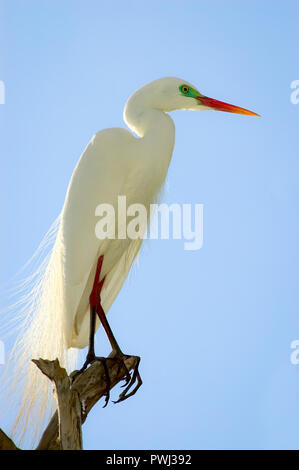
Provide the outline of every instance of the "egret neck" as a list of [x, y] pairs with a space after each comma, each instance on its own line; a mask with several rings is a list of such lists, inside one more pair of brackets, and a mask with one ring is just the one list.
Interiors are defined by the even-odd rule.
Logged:
[[175, 126], [173, 121], [166, 111], [160, 109], [156, 109], [151, 103], [146, 94], [135, 93], [128, 101], [125, 107], [123, 117], [125, 122], [132, 131], [140, 137], [140, 142], [143, 146], [143, 152], [139, 153], [143, 157], [149, 157], [152, 162], [152, 171], [159, 174], [162, 185], [166, 175], [173, 151], [175, 139]]

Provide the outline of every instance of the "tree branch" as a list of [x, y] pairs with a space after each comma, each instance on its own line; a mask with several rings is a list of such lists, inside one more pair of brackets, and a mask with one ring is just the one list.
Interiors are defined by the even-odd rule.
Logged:
[[[55, 361], [41, 360], [32, 360], [46, 376], [55, 383], [57, 393], [58, 409], [52, 417], [40, 440], [36, 450], [82, 449], [81, 424], [85, 422], [88, 414], [94, 405], [105, 395], [106, 387], [105, 369], [101, 362], [95, 361], [92, 365], [76, 378], [73, 384], [71, 384], [71, 378], [76, 372], [75, 370], [69, 377], [65, 370], [61, 368], [57, 359]], [[112, 357], [107, 357], [107, 366], [111, 383], [110, 390], [125, 377], [126, 372], [124, 367], [120, 367]], [[138, 359], [134, 356], [130, 356], [125, 359], [125, 364], [129, 371], [133, 370]]]
[[0, 450], [20, 450], [8, 436], [0, 429]]
[[65, 369], [60, 367], [58, 359], [52, 361], [40, 359], [38, 360], [32, 360], [42, 372], [45, 375], [55, 384], [57, 396], [60, 445], [61, 450], [82, 450], [81, 416], [81, 405], [78, 394], [71, 386], [71, 379], [67, 374]]

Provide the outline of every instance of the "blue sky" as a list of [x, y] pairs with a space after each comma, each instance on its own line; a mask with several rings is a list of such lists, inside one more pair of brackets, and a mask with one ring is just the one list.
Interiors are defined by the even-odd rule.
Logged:
[[[29, 258], [61, 209], [69, 179], [80, 154], [95, 131], [108, 127], [123, 126], [122, 113], [126, 99], [133, 91], [151, 80], [165, 76], [178, 76], [194, 84], [203, 94], [254, 110], [263, 116], [258, 118], [212, 112], [196, 113], [179, 111], [172, 114], [176, 125], [176, 143], [164, 195], [164, 202], [204, 203], [204, 245], [198, 252], [184, 251], [182, 241], [148, 241], [142, 250], [139, 268], [135, 269], [109, 312], [111, 325], [124, 351], [140, 355], [143, 386], [135, 397], [119, 405], [110, 404], [104, 411], [99, 403], [89, 416], [83, 430], [85, 449], [254, 449], [299, 448], [299, 367], [290, 363], [291, 342], [299, 338], [298, 285], [299, 179], [298, 138], [299, 106], [290, 103], [291, 81], [298, 79], [299, 2], [294, 0], [200, 1], [115, 1], [1, 0], [0, 5], [0, 78], [6, 85], [6, 105], [0, 105], [1, 210], [0, 281], [4, 285]], [[96, 345], [100, 354], [109, 353], [109, 347], [100, 331]]]

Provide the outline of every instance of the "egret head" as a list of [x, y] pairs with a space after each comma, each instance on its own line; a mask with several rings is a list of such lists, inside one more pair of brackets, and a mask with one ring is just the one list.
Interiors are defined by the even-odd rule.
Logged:
[[220, 101], [205, 96], [198, 91], [193, 85], [186, 81], [178, 78], [169, 77], [156, 80], [146, 85], [137, 91], [132, 97], [141, 98], [141, 97], [144, 105], [146, 101], [147, 106], [167, 112], [181, 109], [192, 110], [199, 110], [210, 109], [227, 112], [257, 116], [257, 114], [246, 109], [242, 108]]

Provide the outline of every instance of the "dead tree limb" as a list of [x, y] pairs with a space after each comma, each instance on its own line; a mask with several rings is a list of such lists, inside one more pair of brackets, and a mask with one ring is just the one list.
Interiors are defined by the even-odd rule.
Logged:
[[[71, 377], [75, 372], [68, 377], [65, 370], [61, 368], [58, 361], [47, 361], [39, 359], [34, 361], [41, 371], [55, 383], [58, 400], [58, 409], [53, 416], [43, 434], [36, 450], [44, 450], [77, 449], [82, 448], [81, 426], [85, 421], [89, 412], [96, 403], [105, 395], [106, 389], [106, 381], [104, 368], [102, 362], [95, 362], [87, 369], [75, 379], [74, 383], [70, 387], [71, 381]], [[111, 383], [110, 390], [125, 377], [126, 372], [124, 367], [120, 367], [112, 358], [107, 358], [107, 366]], [[134, 356], [130, 356], [124, 361], [129, 371], [133, 369], [138, 359]], [[70, 436], [72, 432], [76, 433], [74, 437]]]
[[[77, 371], [68, 376], [65, 369], [61, 368], [58, 360], [51, 361], [42, 359], [34, 360], [33, 361], [41, 371], [55, 384], [58, 408], [52, 417], [41, 438], [36, 450], [64, 450], [71, 449], [73, 450], [82, 449], [82, 435], [81, 426], [85, 421], [89, 412], [96, 403], [105, 395], [106, 389], [106, 379], [104, 367], [102, 363], [96, 361], [72, 382], [72, 377]], [[107, 367], [110, 379], [110, 390], [121, 381], [126, 377], [126, 371], [124, 367], [120, 367], [118, 363], [111, 357], [107, 357]], [[0, 450], [20, 450], [8, 436], [0, 429]], [[139, 358], [132, 356], [128, 356], [124, 361], [127, 368], [130, 372], [134, 368]]]
[[33, 361], [45, 376], [46, 375], [55, 385], [57, 397], [58, 411], [59, 435], [60, 446], [61, 450], [82, 450], [81, 414], [81, 406], [78, 392], [71, 387], [71, 379], [67, 374], [65, 369], [60, 367], [58, 359], [52, 361], [40, 359]]
[[0, 450], [19, 450], [12, 440], [0, 429]]

